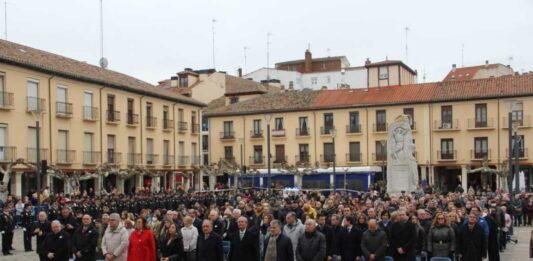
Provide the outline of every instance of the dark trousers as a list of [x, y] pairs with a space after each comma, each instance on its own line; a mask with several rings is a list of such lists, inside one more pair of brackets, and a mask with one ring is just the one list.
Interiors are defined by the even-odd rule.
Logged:
[[5, 232], [2, 236], [2, 251], [4, 254], [9, 253], [12, 247], [12, 242], [14, 233], [12, 232]]
[[39, 254], [39, 260], [42, 261], [48, 261], [49, 260], [46, 255], [47, 254], [41, 254], [43, 253]]
[[30, 227], [26, 227], [24, 233], [23, 232], [23, 237], [24, 247], [25, 251], [31, 251], [32, 249], [31, 236]]
[[522, 225], [522, 217], [521, 215], [517, 216], [519, 215], [515, 215], [514, 218], [514, 226], [517, 226], [518, 227]]

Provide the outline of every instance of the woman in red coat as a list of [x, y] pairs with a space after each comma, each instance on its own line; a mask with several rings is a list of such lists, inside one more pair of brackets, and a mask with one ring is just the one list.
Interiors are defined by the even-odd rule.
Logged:
[[127, 261], [156, 261], [156, 248], [155, 239], [153, 234], [151, 230], [147, 227], [147, 220], [139, 216], [136, 220], [136, 229], [131, 233], [130, 240], [128, 250], [128, 256]]

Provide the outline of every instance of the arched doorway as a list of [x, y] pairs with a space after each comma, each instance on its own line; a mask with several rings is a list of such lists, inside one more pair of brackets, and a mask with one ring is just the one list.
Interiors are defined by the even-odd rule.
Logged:
[[112, 192], [115, 187], [116, 189], [117, 183], [117, 176], [114, 174], [109, 174], [108, 176], [104, 178], [103, 187], [104, 185], [105, 190], [109, 193], [111, 193]]

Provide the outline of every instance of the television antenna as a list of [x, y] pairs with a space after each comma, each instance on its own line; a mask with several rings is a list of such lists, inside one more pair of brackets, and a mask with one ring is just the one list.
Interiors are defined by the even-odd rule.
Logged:
[[104, 57], [104, 42], [103, 23], [103, 0], [100, 0], [100, 51], [101, 57], [99, 61], [100, 67], [104, 69], [107, 69], [109, 63], [108, 62], [107, 58]]

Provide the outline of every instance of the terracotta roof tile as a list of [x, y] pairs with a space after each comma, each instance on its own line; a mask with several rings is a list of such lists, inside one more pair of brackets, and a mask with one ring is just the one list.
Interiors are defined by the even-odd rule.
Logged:
[[489, 65], [484, 65], [465, 67], [456, 68], [451, 70], [443, 80], [443, 81], [462, 80], [470, 80], [475, 78], [472, 78], [476, 75], [479, 70], [484, 69], [492, 69], [496, 68], [500, 65], [498, 64], [487, 64]]
[[[346, 56], [331, 56], [333, 57], [328, 57], [312, 58], [312, 62], [332, 61], [338, 60], [347, 59]], [[302, 59], [298, 59], [300, 60], [295, 60], [282, 62], [276, 63], [275, 66], [282, 65], [294, 64], [301, 63], [302, 63], [306, 60]]]

